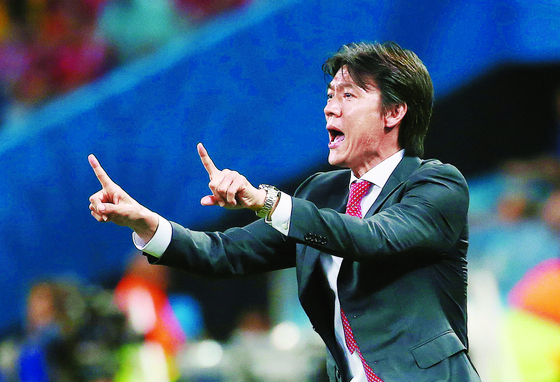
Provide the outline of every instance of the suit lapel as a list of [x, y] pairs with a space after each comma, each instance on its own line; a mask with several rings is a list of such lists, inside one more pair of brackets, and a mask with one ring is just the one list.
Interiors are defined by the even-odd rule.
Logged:
[[387, 181], [380, 194], [375, 201], [364, 217], [365, 218], [371, 217], [375, 213], [376, 213], [390, 195], [406, 180], [407, 180], [412, 173], [419, 168], [421, 161], [419, 157], [410, 157], [404, 156]]

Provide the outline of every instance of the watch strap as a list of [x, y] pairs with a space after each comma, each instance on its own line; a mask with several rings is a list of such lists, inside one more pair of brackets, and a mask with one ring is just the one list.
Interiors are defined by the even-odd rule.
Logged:
[[262, 184], [257, 188], [263, 189], [267, 192], [265, 199], [263, 207], [257, 211], [256, 210], [256, 215], [261, 218], [266, 218], [270, 213], [273, 208], [276, 204], [280, 195], [280, 191], [275, 187], [270, 185]]

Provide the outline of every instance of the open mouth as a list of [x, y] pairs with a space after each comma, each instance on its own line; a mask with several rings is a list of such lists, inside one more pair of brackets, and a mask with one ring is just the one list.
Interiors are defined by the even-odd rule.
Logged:
[[329, 147], [332, 148], [336, 147], [345, 139], [345, 135], [341, 131], [334, 127], [328, 125], [327, 129], [329, 134]]

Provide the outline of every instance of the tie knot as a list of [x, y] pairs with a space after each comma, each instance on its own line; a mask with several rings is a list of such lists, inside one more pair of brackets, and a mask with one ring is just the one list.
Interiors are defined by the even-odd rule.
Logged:
[[349, 198], [347, 206], [346, 214], [353, 216], [362, 217], [361, 206], [361, 201], [372, 185], [372, 183], [368, 181], [357, 181], [351, 184]]
[[363, 180], [364, 181], [356, 181], [351, 184], [351, 188], [350, 193], [351, 197], [353, 195], [361, 200], [366, 193], [367, 193], [370, 188], [372, 184], [371, 182]]

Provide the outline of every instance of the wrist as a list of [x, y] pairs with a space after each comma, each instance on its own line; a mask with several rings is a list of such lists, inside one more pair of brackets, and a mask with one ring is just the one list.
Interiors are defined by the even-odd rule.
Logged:
[[147, 209], [145, 209], [140, 213], [140, 217], [136, 220], [134, 225], [130, 227], [143, 241], [147, 243], [152, 239], [156, 232], [159, 225], [159, 215]]
[[249, 208], [255, 212], [257, 212], [264, 207], [266, 198], [267, 196], [267, 191], [261, 188], [260, 187], [257, 191], [258, 193], [257, 202], [252, 206]]

